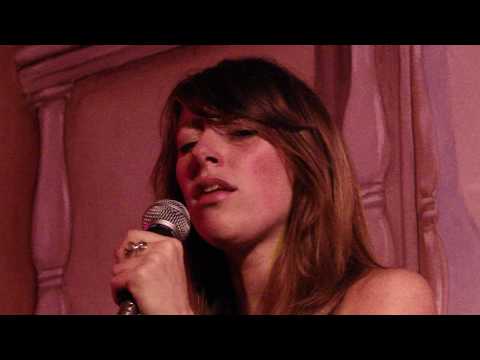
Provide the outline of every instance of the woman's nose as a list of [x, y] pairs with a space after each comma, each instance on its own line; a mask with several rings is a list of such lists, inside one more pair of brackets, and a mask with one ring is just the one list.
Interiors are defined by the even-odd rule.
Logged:
[[195, 158], [200, 164], [204, 166], [209, 164], [212, 165], [221, 165], [223, 162], [222, 150], [222, 146], [221, 135], [217, 133], [211, 129], [206, 129], [203, 133], [201, 137], [193, 148], [192, 152]]

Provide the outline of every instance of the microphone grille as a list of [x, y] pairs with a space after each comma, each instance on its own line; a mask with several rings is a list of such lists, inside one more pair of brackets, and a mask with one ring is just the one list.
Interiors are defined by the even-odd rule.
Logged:
[[157, 224], [161, 224], [165, 225], [165, 221], [172, 225], [176, 234], [176, 238], [182, 241], [186, 239], [190, 231], [190, 216], [185, 206], [181, 203], [177, 201], [168, 199], [164, 199], [154, 202], [145, 212], [142, 221], [143, 230], [146, 231], [153, 225]]

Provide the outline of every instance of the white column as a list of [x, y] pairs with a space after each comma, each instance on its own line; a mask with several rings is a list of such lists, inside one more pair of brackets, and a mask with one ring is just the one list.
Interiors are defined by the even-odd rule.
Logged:
[[375, 46], [367, 45], [353, 45], [351, 53], [352, 58], [350, 95], [347, 104], [343, 128], [343, 133], [361, 190], [362, 203], [365, 209], [369, 232], [376, 257], [383, 266], [395, 266], [397, 262], [394, 245], [389, 224], [386, 216], [385, 195], [385, 180], [390, 160], [390, 148], [386, 129], [384, 108], [378, 84], [375, 62]]
[[422, 50], [422, 46], [410, 46], [410, 62], [412, 76], [411, 80], [412, 102], [412, 116], [415, 146], [416, 189], [419, 242], [418, 246], [419, 266], [420, 273], [425, 276], [434, 290], [437, 309], [438, 313], [446, 313], [447, 307], [448, 281], [448, 274], [447, 261], [442, 241], [437, 230], [437, 224], [438, 218], [437, 213], [436, 196], [438, 169], [438, 160], [432, 114], [424, 76]]
[[37, 273], [37, 297], [36, 314], [66, 314], [66, 306], [63, 289], [64, 270], [69, 257], [71, 234], [71, 218], [70, 201], [66, 169], [64, 145], [64, 125], [66, 104], [71, 85], [63, 85], [47, 89], [38, 94], [32, 99], [36, 107], [41, 136], [40, 158], [33, 214], [32, 236], [33, 258]]

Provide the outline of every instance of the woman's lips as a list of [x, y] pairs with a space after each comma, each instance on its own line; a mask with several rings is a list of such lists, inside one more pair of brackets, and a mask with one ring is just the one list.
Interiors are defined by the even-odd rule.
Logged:
[[196, 183], [194, 187], [193, 198], [195, 203], [203, 205], [215, 203], [223, 200], [238, 189], [223, 179], [211, 177], [206, 177], [201, 179]]
[[210, 205], [223, 201], [233, 193], [233, 191], [218, 190], [208, 193], [204, 193], [199, 196], [195, 201], [197, 205]]

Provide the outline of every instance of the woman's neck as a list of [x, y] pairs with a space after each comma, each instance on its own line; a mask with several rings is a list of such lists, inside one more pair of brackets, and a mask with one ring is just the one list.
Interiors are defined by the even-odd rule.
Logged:
[[251, 248], [242, 252], [237, 251], [230, 253], [234, 255], [226, 254], [230, 264], [232, 277], [232, 281], [237, 297], [241, 312], [247, 314], [259, 314], [261, 310], [261, 301], [263, 294], [268, 282], [273, 264], [278, 253], [279, 247], [282, 243], [281, 236], [277, 236], [271, 239], [259, 242]]

